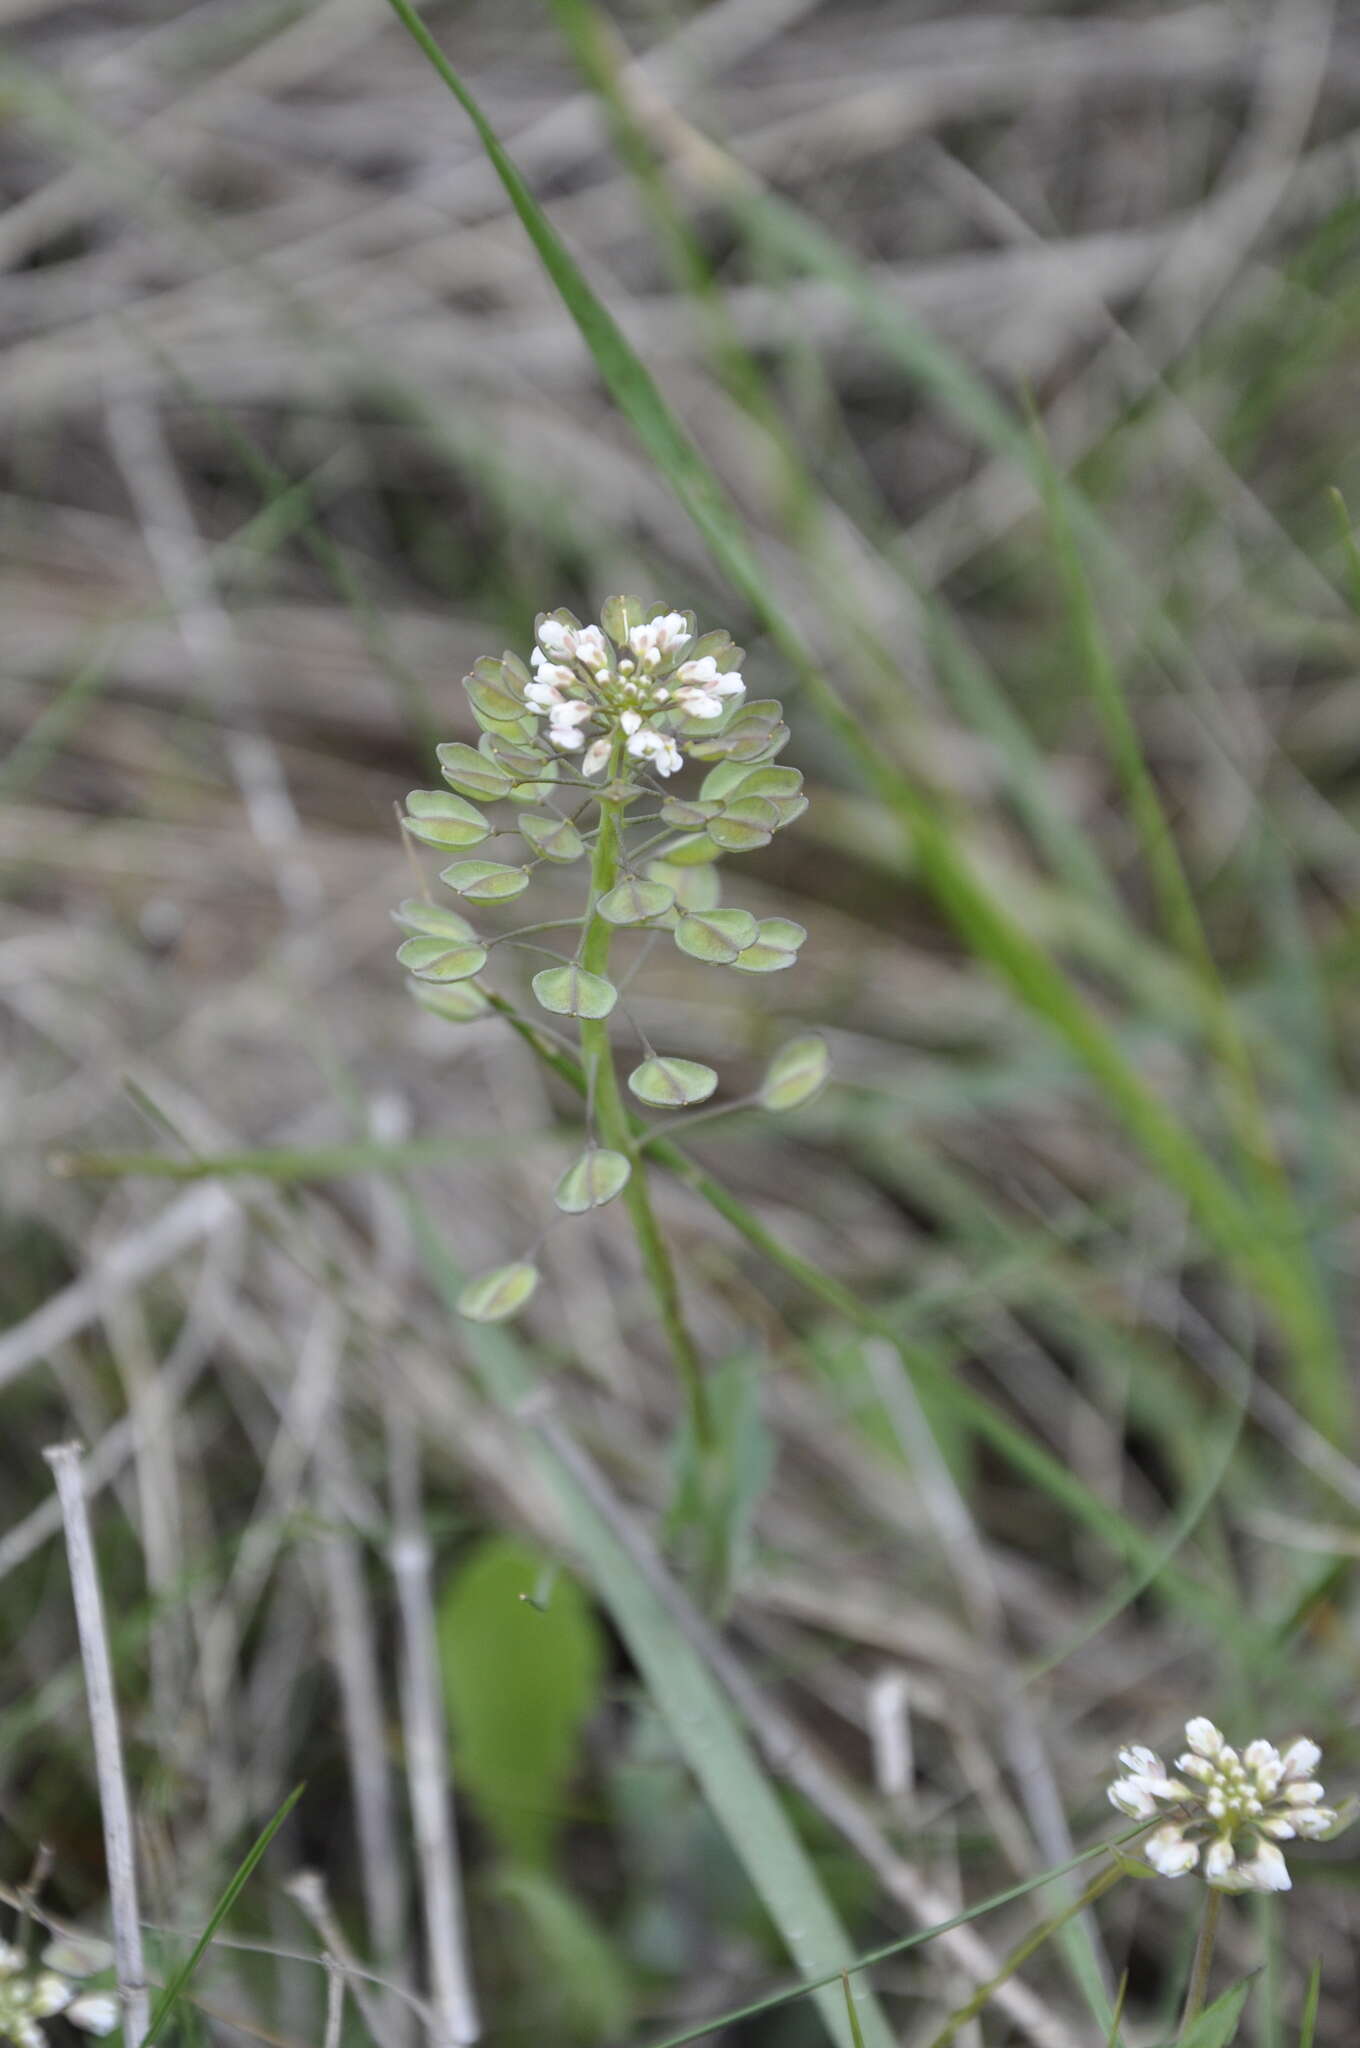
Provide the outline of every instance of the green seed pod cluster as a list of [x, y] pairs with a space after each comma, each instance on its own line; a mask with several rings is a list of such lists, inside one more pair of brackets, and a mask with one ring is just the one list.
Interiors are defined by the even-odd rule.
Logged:
[[[770, 974], [793, 966], [806, 935], [800, 924], [723, 904], [719, 862], [763, 847], [807, 808], [800, 771], [777, 762], [789, 736], [777, 700], [747, 700], [740, 650], [725, 632], [698, 633], [693, 615], [621, 596], [605, 602], [599, 624], [583, 624], [565, 609], [539, 616], [529, 664], [511, 652], [478, 661], [464, 682], [480, 742], [450, 742], [437, 748], [445, 789], [411, 792], [402, 822], [410, 838], [449, 857], [439, 876], [459, 905], [408, 900], [394, 915], [406, 935], [397, 955], [421, 1004], [451, 1022], [470, 1022], [491, 1008], [487, 966], [497, 947], [524, 947], [551, 960], [532, 975], [532, 997], [549, 1018], [576, 1020], [588, 1090], [588, 1148], [556, 1185], [555, 1204], [565, 1214], [585, 1213], [629, 1192], [636, 1170], [628, 1117], [617, 1099], [608, 1024], [620, 993], [608, 970], [612, 943], [620, 934], [664, 935], [689, 959], [747, 974]], [[489, 933], [474, 926], [472, 912], [520, 901], [539, 869], [585, 864], [580, 917]], [[626, 1083], [636, 1102], [672, 1111], [706, 1102], [719, 1086], [716, 1071], [700, 1062], [655, 1051], [646, 1041]], [[778, 1056], [756, 1099], [772, 1110], [796, 1107], [826, 1078], [823, 1042], [800, 1039]], [[498, 1320], [522, 1307], [537, 1280], [532, 1261], [522, 1260], [472, 1282], [462, 1306], [475, 1319]], [[692, 792], [671, 784], [688, 762], [704, 770]], [[572, 923], [579, 937], [570, 953], [557, 944]]]

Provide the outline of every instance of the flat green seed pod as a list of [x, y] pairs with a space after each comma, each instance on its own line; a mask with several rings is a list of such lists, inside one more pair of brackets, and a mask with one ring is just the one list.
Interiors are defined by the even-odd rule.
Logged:
[[407, 939], [398, 950], [397, 960], [419, 979], [439, 983], [452, 983], [469, 979], [480, 973], [487, 960], [487, 949], [478, 943], [460, 943], [452, 945], [443, 937], [419, 936]]
[[391, 914], [395, 922], [410, 935], [425, 935], [442, 938], [448, 941], [475, 941], [477, 935], [472, 925], [460, 914], [445, 906], [428, 903], [420, 899], [406, 899]]
[[767, 1070], [758, 1092], [759, 1102], [768, 1110], [779, 1113], [796, 1109], [811, 1101], [824, 1087], [830, 1073], [830, 1055], [825, 1041], [820, 1036], [811, 1035], [791, 1040], [776, 1053]]
[[715, 1070], [701, 1063], [671, 1056], [654, 1056], [641, 1064], [628, 1075], [628, 1088], [640, 1100], [656, 1107], [675, 1108], [702, 1103], [713, 1094], [718, 1084], [718, 1076]]
[[544, 969], [534, 976], [531, 984], [536, 999], [543, 1008], [556, 1014], [597, 1019], [607, 1016], [616, 1005], [618, 990], [606, 977], [588, 972], [574, 965]]
[[626, 647], [629, 631], [632, 626], [642, 623], [648, 608], [640, 598], [626, 596], [617, 596], [606, 599], [601, 609], [600, 618], [605, 633], [620, 647]]
[[456, 862], [442, 871], [440, 879], [457, 892], [476, 902], [498, 902], [511, 900], [521, 894], [529, 886], [530, 876], [524, 868], [483, 860]]
[[630, 876], [599, 899], [596, 908], [608, 923], [618, 926], [636, 925], [660, 916], [672, 908], [676, 900], [676, 889], [659, 879], [645, 881]]
[[693, 802], [676, 798], [666, 798], [660, 806], [660, 816], [665, 823], [687, 830], [701, 830], [716, 813], [717, 806], [711, 803]]
[[794, 965], [799, 948], [806, 938], [806, 930], [791, 919], [773, 918], [760, 921], [756, 942], [742, 951], [732, 965], [745, 972], [762, 973], [781, 971]]
[[490, 836], [492, 828], [480, 810], [457, 795], [444, 791], [414, 791], [409, 793], [406, 802], [405, 828], [413, 836], [437, 848], [474, 847]]
[[807, 930], [792, 919], [773, 917], [760, 921], [759, 938], [761, 942], [776, 945], [796, 952], [807, 939]]
[[720, 850], [708, 833], [695, 833], [666, 846], [663, 856], [668, 865], [685, 868], [706, 864], [718, 859]]
[[730, 964], [746, 948], [757, 942], [758, 922], [748, 911], [733, 908], [687, 913], [677, 923], [674, 934], [676, 946], [689, 956], [714, 964]]
[[647, 876], [664, 884], [673, 890], [676, 903], [681, 910], [703, 911], [715, 908], [721, 900], [721, 877], [719, 869], [712, 864], [688, 868], [674, 867], [663, 861], [647, 863], [644, 871]]
[[522, 813], [517, 818], [518, 829], [526, 841], [535, 851], [550, 861], [566, 864], [578, 860], [585, 853], [585, 844], [575, 826], [568, 820], [549, 815]]
[[713, 820], [709, 827], [709, 834], [716, 846], [723, 851], [741, 853], [756, 850], [770, 844], [773, 828], [765, 828], [736, 819], [724, 816]]
[[461, 1024], [473, 1021], [489, 1013], [490, 1005], [486, 994], [472, 982], [441, 985], [412, 980], [406, 986], [422, 1007], [448, 1022]]
[[540, 1276], [536, 1267], [526, 1261], [517, 1261], [495, 1269], [467, 1282], [456, 1301], [458, 1310], [465, 1318], [479, 1322], [498, 1322], [515, 1315], [528, 1301], [537, 1287]]
[[567, 1214], [581, 1214], [604, 1205], [619, 1195], [631, 1176], [631, 1163], [625, 1155], [614, 1151], [592, 1147], [563, 1174], [554, 1191], [553, 1199], [558, 1208]]
[[440, 743], [436, 751], [445, 780], [464, 796], [483, 801], [492, 801], [505, 797], [512, 786], [512, 778], [498, 762], [465, 743]]

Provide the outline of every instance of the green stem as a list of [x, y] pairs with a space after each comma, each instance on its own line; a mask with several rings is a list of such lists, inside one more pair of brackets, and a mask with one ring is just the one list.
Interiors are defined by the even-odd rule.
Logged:
[[1207, 1886], [1204, 1909], [1195, 1951], [1178, 2040], [1184, 2042], [1194, 2021], [1202, 2011], [1206, 2003], [1216, 1936], [1223, 1895], [1219, 1889]]
[[[633, 1169], [622, 1193], [657, 1308], [688, 1397], [697, 1443], [707, 1448], [713, 1441], [712, 1423], [700, 1356], [684, 1318], [676, 1272], [650, 1200], [645, 1160], [634, 1145], [631, 1116], [621, 1094], [607, 1019], [580, 1019], [581, 1063], [592, 1082], [595, 1122], [604, 1145], [631, 1159]], [[591, 870], [591, 903], [581, 945], [581, 966], [588, 973], [606, 976], [614, 928], [598, 911], [598, 902], [617, 882], [620, 839], [618, 806], [602, 796]], [[609, 769], [611, 779], [619, 772], [616, 760]]]
[[929, 2048], [949, 2048], [963, 2027], [984, 2010], [997, 1990], [1069, 1921], [1085, 1909], [1127, 1873], [1118, 1865], [1105, 1869], [1062, 1911], [1046, 1920], [1010, 1953], [997, 1973], [978, 1988], [968, 2002], [953, 2013], [939, 2033], [932, 2038]]

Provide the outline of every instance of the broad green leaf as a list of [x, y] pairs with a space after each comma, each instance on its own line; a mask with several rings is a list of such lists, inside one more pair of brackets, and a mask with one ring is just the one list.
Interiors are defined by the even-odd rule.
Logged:
[[1241, 2014], [1254, 1982], [1254, 1977], [1248, 1977], [1235, 1984], [1182, 2029], [1175, 2042], [1166, 2044], [1166, 2048], [1224, 2048], [1235, 2039]]
[[490, 1003], [484, 992], [471, 983], [466, 982], [443, 986], [413, 980], [407, 984], [415, 999], [426, 1009], [452, 1023], [470, 1022], [490, 1012]]
[[798, 950], [806, 937], [805, 929], [790, 920], [775, 918], [760, 921], [756, 942], [741, 952], [732, 964], [744, 972], [763, 973], [779, 971], [791, 967], [796, 961]]
[[540, 1276], [536, 1267], [527, 1261], [515, 1261], [492, 1270], [469, 1281], [458, 1296], [458, 1312], [471, 1321], [482, 1323], [499, 1322], [515, 1315], [524, 1307], [537, 1287]]
[[705, 911], [715, 908], [721, 900], [721, 876], [716, 866], [709, 864], [692, 867], [677, 867], [661, 859], [648, 862], [644, 871], [649, 878], [664, 884], [672, 891], [674, 901], [683, 910]]
[[747, 911], [733, 908], [688, 913], [680, 918], [674, 933], [675, 943], [680, 950], [698, 959], [715, 964], [732, 963], [743, 950], [756, 942], [758, 935], [757, 920]]
[[591, 1146], [561, 1177], [554, 1192], [554, 1203], [567, 1214], [579, 1214], [604, 1205], [620, 1194], [631, 1176], [631, 1163], [625, 1154]]
[[457, 892], [476, 902], [496, 902], [510, 900], [520, 895], [529, 886], [530, 876], [524, 868], [486, 860], [455, 862], [442, 871], [440, 879]]
[[477, 935], [471, 924], [461, 915], [444, 906], [428, 903], [420, 899], [406, 899], [391, 913], [395, 922], [410, 934], [440, 937], [453, 941], [476, 941]]
[[397, 960], [419, 979], [437, 983], [453, 983], [469, 979], [480, 973], [488, 958], [486, 949], [481, 944], [461, 942], [452, 944], [444, 937], [420, 936], [407, 939], [398, 950]]
[[407, 831], [427, 844], [440, 848], [474, 847], [490, 836], [492, 827], [482, 813], [463, 799], [446, 791], [413, 791], [408, 794], [404, 821]]
[[567, 1787], [578, 1761], [583, 1728], [598, 1702], [603, 1666], [603, 1645], [598, 1621], [579, 1587], [566, 1575], [557, 1576], [549, 1599], [540, 1607], [531, 1599], [550, 1561], [512, 1537], [493, 1536], [479, 1543], [441, 1594], [437, 1620], [440, 1661], [459, 1786], [476, 1807], [481, 1819], [511, 1855], [532, 1866], [544, 1862], [564, 1820]]
[[660, 1107], [680, 1107], [699, 1103], [711, 1096], [717, 1087], [718, 1075], [713, 1069], [701, 1063], [670, 1056], [654, 1056], [641, 1064], [628, 1075], [628, 1085], [633, 1094], [646, 1103]]
[[793, 1110], [812, 1100], [826, 1083], [830, 1069], [829, 1049], [820, 1036], [810, 1035], [789, 1041], [772, 1059], [759, 1090], [759, 1102], [768, 1110], [778, 1113]]
[[660, 916], [673, 907], [676, 900], [676, 889], [663, 880], [640, 880], [630, 876], [601, 897], [595, 907], [608, 923], [620, 926], [638, 924]]
[[462, 742], [440, 744], [436, 750], [443, 775], [453, 788], [468, 797], [485, 801], [492, 801], [506, 797], [512, 786], [512, 778], [494, 759]]
[[535, 997], [543, 1008], [557, 1014], [598, 1019], [608, 1016], [617, 1001], [617, 989], [606, 977], [591, 973], [573, 964], [542, 970], [533, 977], [532, 986]]
[[585, 845], [574, 823], [556, 816], [521, 813], [517, 819], [518, 830], [535, 851], [550, 861], [566, 864], [578, 860], [585, 853]]
[[573, 2041], [589, 2044], [618, 2039], [627, 2032], [636, 2005], [637, 1989], [623, 1955], [587, 1911], [577, 1894], [547, 1871], [520, 1866], [495, 1874], [493, 1894], [511, 1902], [520, 1912], [526, 1931], [521, 1963], [524, 1975], [540, 1988], [536, 2002], [543, 2018], [536, 2038], [555, 2047]]

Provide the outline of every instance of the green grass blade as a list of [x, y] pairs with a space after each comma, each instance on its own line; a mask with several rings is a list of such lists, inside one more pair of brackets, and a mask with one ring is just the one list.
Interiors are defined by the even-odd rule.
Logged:
[[139, 2047], [148, 2048], [160, 2037], [166, 2023], [183, 1996], [206, 1950], [267, 1851], [274, 1837], [300, 1798], [305, 1787], [300, 1784], [285, 1799], [247, 1853], [219, 1899], [202, 1933], [189, 1955], [168, 1980], [154, 2009], [150, 2024]]

